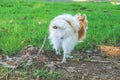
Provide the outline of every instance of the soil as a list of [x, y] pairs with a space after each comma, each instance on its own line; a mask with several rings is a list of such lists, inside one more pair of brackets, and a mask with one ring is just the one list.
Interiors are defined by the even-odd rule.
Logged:
[[49, 62], [53, 62], [55, 65], [54, 70], [59, 71], [63, 77], [64, 78], [65, 76], [65, 80], [69, 80], [73, 78], [73, 80], [120, 80], [120, 57], [107, 57], [103, 55], [98, 51], [90, 53], [86, 53], [79, 51], [75, 52], [73, 52], [73, 54], [74, 58], [70, 59], [67, 59], [67, 63], [65, 64], [58, 63], [62, 60], [62, 57], [60, 56], [55, 56], [55, 54], [51, 52], [46, 53], [44, 54], [49, 60]]
[[[59, 75], [53, 76], [55, 77], [51, 79], [54, 80], [120, 80], [120, 57], [118, 56], [113, 57], [107, 56], [104, 55], [103, 52], [102, 52], [98, 50], [93, 50], [95, 51], [74, 51], [72, 52], [73, 58], [67, 59], [67, 63], [65, 64], [61, 63], [62, 57], [62, 55], [58, 56], [57, 57], [53, 51], [45, 52], [47, 51], [42, 51], [42, 52], [38, 57], [34, 58], [33, 59], [32, 63], [36, 68], [36, 70], [40, 70], [44, 68], [47, 73], [55, 72], [59, 73]], [[28, 77], [21, 80], [52, 80], [47, 76], [44, 76], [44, 74], [42, 75], [40, 75], [35, 78], [31, 76], [27, 76]], [[23, 52], [25, 56], [26, 53], [28, 54], [26, 55], [32, 54], [36, 54], [36, 50], [39, 48], [34, 48], [33, 46], [33, 50], [30, 51], [33, 53], [27, 53], [26, 51], [30, 49], [23, 49], [22, 53], [17, 54], [20, 56], [20, 55], [23, 56]], [[30, 73], [34, 72], [30, 65], [28, 69], [24, 69], [27, 71], [27, 75], [32, 74]], [[15, 79], [8, 77], [10, 78], [6, 80], [20, 80], [15, 78]], [[24, 68], [25, 67], [20, 67], [19, 70]], [[24, 51], [26, 52], [25, 54]], [[52, 74], [55, 75], [54, 73]], [[29, 50], [28, 52], [30, 52]], [[24, 71], [23, 69], [22, 71]], [[29, 77], [29, 79], [27, 78]]]

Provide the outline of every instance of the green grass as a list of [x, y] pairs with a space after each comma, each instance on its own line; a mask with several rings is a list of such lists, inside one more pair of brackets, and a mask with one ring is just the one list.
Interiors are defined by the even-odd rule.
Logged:
[[[78, 44], [76, 47], [76, 49], [90, 49], [94, 48], [94, 46], [98, 45], [102, 45], [104, 44], [109, 45], [113, 45], [117, 46], [120, 45], [120, 15], [119, 17], [120, 11], [120, 5], [113, 5], [110, 3], [91, 3], [93, 2], [85, 3], [75, 3], [69, 2], [65, 3], [49, 2], [30, 2], [26, 1], [26, 2], [21, 0], [19, 1], [10, 2], [6, 0], [4, 1], [0, 1], [0, 48], [3, 52], [5, 54], [14, 54], [24, 47], [28, 45], [41, 46], [43, 40], [45, 35], [48, 33], [48, 27], [51, 20], [53, 18], [58, 15], [65, 13], [68, 13], [74, 15], [77, 13], [84, 13], [87, 15], [89, 23], [89, 30], [87, 34], [86, 40], [82, 43]], [[45, 48], [47, 50], [52, 49], [49, 43], [49, 41], [47, 41]], [[40, 22], [41, 24], [38, 23]]]

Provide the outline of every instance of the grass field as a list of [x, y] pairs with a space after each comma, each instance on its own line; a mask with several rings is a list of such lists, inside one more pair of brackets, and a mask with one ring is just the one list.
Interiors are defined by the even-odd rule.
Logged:
[[[89, 29], [85, 41], [81, 43], [76, 46], [76, 50], [92, 50], [96, 48], [97, 45], [109, 45], [120, 46], [120, 5], [114, 5], [110, 3], [106, 3], [80, 2], [81, 3], [69, 2], [64, 3], [56, 2], [37, 2], [40, 0], [34, 0], [34, 2], [31, 0], [4, 0], [0, 1], [0, 53], [1, 55], [1, 50], [3, 54], [8, 54], [10, 55], [15, 54], [28, 45], [33, 45], [39, 47], [41, 46], [44, 38], [47, 33], [48, 35], [48, 27], [51, 20], [52, 19], [56, 16], [64, 13], [68, 13], [74, 15], [78, 13], [82, 13], [81, 14], [85, 13], [87, 16], [89, 23]], [[32, 79], [30, 78], [34, 78], [37, 80], [67, 80], [77, 80], [82, 79], [81, 76], [91, 78], [88, 76], [92, 73], [90, 72], [95, 73], [95, 71], [104, 78], [103, 74], [104, 76], [105, 72], [109, 78], [110, 74], [112, 78], [113, 80], [115, 76], [111, 75], [112, 73], [116, 73], [115, 75], [119, 76], [119, 66], [112, 63], [111, 64], [111, 65], [107, 63], [102, 65], [101, 64], [92, 62], [90, 63], [88, 62], [89, 66], [84, 60], [79, 61], [82, 55], [80, 55], [80, 51], [79, 52], [78, 54], [74, 54], [74, 59], [68, 60], [70, 61], [66, 64], [61, 66], [62, 65], [54, 65], [53, 68], [57, 66], [59, 70], [53, 71], [55, 70], [51, 71], [51, 69], [47, 71], [47, 69], [46, 65], [50, 64], [52, 62], [57, 59], [59, 60], [59, 57], [55, 58], [57, 57], [53, 53], [49, 52], [43, 55], [38, 59], [38, 62], [34, 61], [32, 65], [30, 65], [30, 66], [26, 64], [27, 62], [23, 63], [23, 66], [5, 76], [6, 79], [12, 80], [16, 78], [17, 79], [26, 80], [25, 77], [28, 80]], [[74, 75], [71, 75], [71, 71], [70, 73], [66, 71], [69, 68], [74, 68], [74, 67], [84, 71], [83, 72], [81, 75], [78, 71], [78, 76], [73, 72]], [[0, 65], [0, 79], [3, 80], [2, 76], [11, 70]], [[49, 41], [47, 40], [45, 47], [46, 50], [51, 50], [52, 48], [50, 45]], [[89, 75], [84, 75], [83, 73], [86, 73], [87, 69], [89, 70], [89, 68], [92, 69], [89, 73]], [[82, 62], [88, 66], [83, 68], [82, 67]], [[84, 56], [89, 59], [90, 59], [89, 55]], [[109, 67], [108, 72], [109, 74], [107, 74], [107, 68], [108, 67]], [[94, 79], [98, 80], [95, 75]], [[65, 69], [66, 73], [64, 73], [63, 69]], [[40, 79], [36, 79], [39, 75]], [[100, 57], [97, 56], [99, 61]], [[70, 74], [70, 76], [65, 76], [69, 74], [68, 73]], [[95, 57], [93, 54], [93, 58]], [[114, 67], [115, 65], [115, 69], [113, 69]], [[105, 65], [107, 66], [106, 68]], [[61, 72], [58, 71], [60, 70]], [[93, 67], [94, 64], [94, 68]]]
[[[24, 47], [28, 45], [41, 46], [42, 43], [45, 35], [48, 34], [48, 27], [51, 20], [53, 18], [58, 15], [65, 13], [68, 13], [74, 15], [77, 13], [81, 13], [81, 14], [85, 13], [87, 15], [89, 23], [89, 30], [87, 34], [86, 40], [82, 43], [78, 44], [76, 47], [76, 49], [92, 49], [97, 45], [109, 45], [120, 46], [120, 5], [113, 5], [110, 3], [91, 3], [93, 2], [85, 3], [71, 3], [73, 2], [60, 3], [54, 2], [56, 3], [50, 2], [29, 2], [19, 1], [9, 2], [5, 0], [6, 1], [0, 1], [0, 51], [1, 49], [4, 54], [14, 54], [20, 50]], [[47, 41], [45, 48], [47, 50], [52, 49], [49, 43], [49, 41]]]

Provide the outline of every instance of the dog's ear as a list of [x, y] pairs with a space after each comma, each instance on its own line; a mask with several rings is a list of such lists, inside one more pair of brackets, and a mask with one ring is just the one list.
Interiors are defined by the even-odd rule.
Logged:
[[80, 20], [81, 15], [82, 14], [78, 13], [75, 15], [76, 19]]
[[85, 21], [87, 17], [86, 18], [86, 14], [84, 14], [80, 17], [80, 21], [84, 22]]

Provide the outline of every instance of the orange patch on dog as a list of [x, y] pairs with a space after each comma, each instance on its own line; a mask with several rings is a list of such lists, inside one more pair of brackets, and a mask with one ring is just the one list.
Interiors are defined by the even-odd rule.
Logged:
[[75, 33], [77, 31], [75, 30], [73, 25], [72, 24], [69, 20], [66, 20], [64, 19], [71, 27]]

